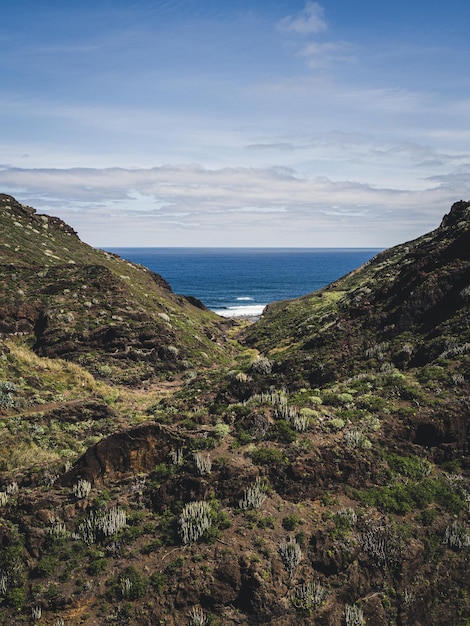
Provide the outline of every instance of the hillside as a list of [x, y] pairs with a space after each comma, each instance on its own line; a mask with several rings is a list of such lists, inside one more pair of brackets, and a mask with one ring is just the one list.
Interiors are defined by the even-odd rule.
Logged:
[[182, 372], [194, 367], [210, 365], [225, 357], [224, 341], [227, 324], [208, 311], [194, 299], [175, 295], [162, 277], [109, 253], [95, 249], [82, 242], [70, 227], [57, 218], [37, 214], [34, 209], [22, 205], [10, 196], [0, 194], [0, 265], [1, 269], [0, 298], [0, 332], [6, 335], [19, 333], [34, 336], [33, 349], [40, 356], [59, 357], [81, 364], [96, 376], [133, 383], [154, 377], [160, 372]]
[[[295, 300], [271, 304], [256, 324], [234, 326], [173, 293], [160, 277], [106, 253], [87, 247], [62, 221], [37, 214], [7, 196], [0, 196], [1, 260], [0, 419], [0, 624], [179, 625], [378, 626], [467, 626], [470, 622], [469, 572], [470, 528], [469, 382], [470, 202], [458, 202], [434, 232], [386, 251], [325, 289]], [[130, 350], [117, 349], [113, 342], [121, 331]], [[145, 345], [142, 328], [154, 333], [151, 345]]]

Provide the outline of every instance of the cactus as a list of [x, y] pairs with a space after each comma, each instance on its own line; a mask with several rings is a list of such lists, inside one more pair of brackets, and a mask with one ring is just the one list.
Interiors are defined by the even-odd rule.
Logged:
[[293, 578], [296, 569], [299, 564], [303, 558], [302, 551], [299, 544], [294, 540], [291, 539], [287, 542], [282, 542], [279, 546], [278, 551], [282, 561], [289, 575], [289, 578]]
[[245, 489], [243, 497], [239, 500], [239, 504], [240, 508], [245, 509], [257, 509], [262, 505], [266, 498], [266, 493], [267, 487], [266, 483], [258, 478], [255, 483], [251, 484]]
[[291, 601], [294, 607], [303, 611], [310, 611], [318, 609], [323, 603], [328, 595], [326, 589], [317, 581], [305, 583], [296, 587], [291, 595]]
[[72, 490], [74, 494], [78, 499], [82, 499], [86, 498], [90, 494], [91, 488], [91, 484], [88, 480], [84, 479], [79, 479], [79, 481], [73, 485]]
[[201, 476], [210, 474], [212, 467], [212, 462], [209, 455], [204, 455], [200, 452], [196, 452], [192, 454], [198, 471]]
[[357, 605], [346, 605], [343, 613], [346, 626], [363, 626], [365, 623], [363, 612]]
[[187, 504], [183, 509], [178, 521], [178, 530], [182, 540], [185, 545], [197, 541], [212, 524], [212, 515], [209, 503], [202, 501], [195, 501]]

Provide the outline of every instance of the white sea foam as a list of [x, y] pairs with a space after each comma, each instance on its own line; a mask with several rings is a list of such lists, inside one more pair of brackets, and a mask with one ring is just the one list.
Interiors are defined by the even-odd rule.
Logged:
[[236, 301], [253, 301], [253, 298], [248, 296], [246, 297], [238, 297], [237, 296]]
[[221, 316], [226, 317], [242, 317], [246, 316], [251, 317], [257, 317], [261, 315], [266, 305], [252, 305], [248, 306], [235, 306], [222, 309], [213, 309], [214, 312]]

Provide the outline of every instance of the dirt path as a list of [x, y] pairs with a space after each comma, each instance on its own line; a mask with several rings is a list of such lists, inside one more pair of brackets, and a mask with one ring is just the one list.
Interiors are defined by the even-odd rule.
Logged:
[[[48, 413], [55, 410], [72, 407], [91, 402], [103, 400], [99, 396], [91, 395], [87, 395], [68, 400], [40, 404], [28, 407], [20, 411], [16, 410], [7, 411], [4, 415], [0, 413], [0, 420], [12, 419], [18, 417], [26, 417], [41, 413]], [[181, 380], [177, 379], [169, 381], [161, 381], [155, 382], [144, 388], [124, 389], [125, 393], [137, 399], [143, 399], [147, 396], [154, 395], [168, 396], [177, 391], [182, 385]]]
[[86, 397], [81, 397], [73, 399], [67, 401], [46, 403], [32, 406], [25, 409], [24, 410], [11, 413], [10, 412], [5, 415], [0, 415], [0, 420], [9, 419], [33, 415], [38, 413], [47, 412], [62, 408], [84, 404], [96, 398], [93, 396], [88, 396]]

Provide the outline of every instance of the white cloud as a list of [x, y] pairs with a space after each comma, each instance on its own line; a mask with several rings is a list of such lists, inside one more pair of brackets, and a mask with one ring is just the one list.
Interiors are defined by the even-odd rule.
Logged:
[[314, 68], [322, 67], [330, 63], [339, 61], [344, 62], [353, 60], [353, 57], [351, 53], [351, 46], [345, 43], [337, 42], [311, 42], [303, 47], [299, 53], [299, 55], [307, 58], [309, 67]]
[[303, 35], [308, 34], [315, 34], [327, 30], [327, 23], [324, 17], [324, 9], [318, 2], [307, 2], [305, 8], [300, 12], [296, 14], [287, 16], [278, 22], [278, 27], [280, 30], [298, 33]]
[[[464, 171], [457, 172], [448, 180], [428, 180], [427, 188], [420, 190], [378, 187], [349, 180], [334, 180], [320, 176], [305, 178], [286, 168], [235, 168], [207, 169], [195, 164], [138, 169], [113, 168], [101, 169], [48, 169], [36, 170], [4, 168], [0, 172], [0, 188], [42, 211], [59, 216], [73, 226], [85, 240], [94, 245], [107, 246], [118, 245], [187, 245], [384, 246], [392, 245], [423, 233], [437, 226], [442, 216], [456, 198], [447, 182], [464, 181]], [[459, 189], [470, 196], [470, 184], [466, 182], [465, 189]]]

